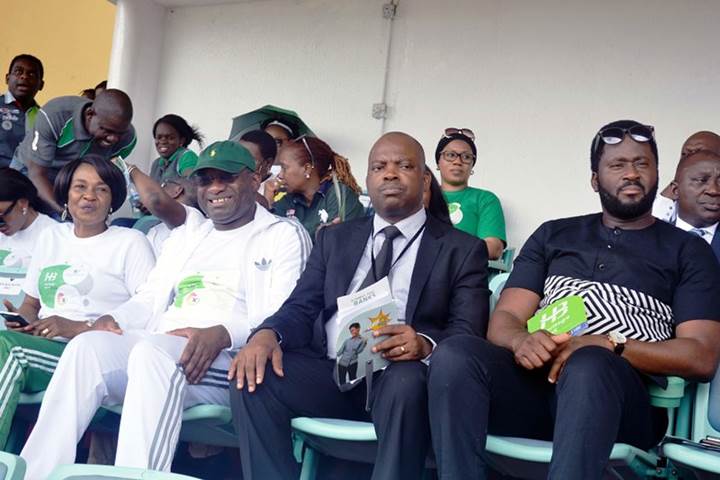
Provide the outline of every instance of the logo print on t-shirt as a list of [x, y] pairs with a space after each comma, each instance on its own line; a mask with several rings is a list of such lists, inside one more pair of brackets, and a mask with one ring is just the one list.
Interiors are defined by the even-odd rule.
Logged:
[[236, 269], [226, 271], [213, 271], [193, 273], [182, 278], [175, 287], [175, 297], [172, 304], [176, 308], [188, 308], [192, 307], [220, 309], [224, 308], [231, 309], [235, 301], [235, 292], [239, 290], [240, 274]]
[[0, 265], [4, 267], [8, 267], [15, 268], [23, 267], [23, 258], [22, 258], [11, 250], [0, 249]]
[[272, 263], [272, 260], [268, 260], [264, 258], [259, 262], [254, 262], [256, 267], [261, 271], [268, 271]]
[[459, 224], [463, 219], [463, 213], [461, 209], [461, 204], [457, 202], [450, 202], [448, 206], [451, 222], [455, 225]]
[[71, 265], [64, 264], [50, 266], [42, 269], [38, 281], [38, 288], [42, 303], [50, 308], [72, 307], [77, 308], [85, 308], [91, 303], [87, 297], [93, 287], [93, 279], [88, 266], [83, 264]]
[[179, 282], [177, 286], [177, 292], [174, 303], [175, 307], [182, 308], [185, 301], [186, 301], [191, 305], [196, 305], [201, 300], [196, 290], [205, 288], [202, 275], [196, 274], [198, 275], [191, 275], [186, 277]]

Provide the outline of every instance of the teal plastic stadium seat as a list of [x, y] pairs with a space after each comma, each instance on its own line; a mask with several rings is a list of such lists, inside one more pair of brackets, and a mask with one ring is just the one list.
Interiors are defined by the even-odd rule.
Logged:
[[26, 462], [21, 457], [5, 452], [0, 452], [0, 480], [23, 480], [25, 475], [26, 467]]
[[500, 272], [510, 272], [512, 269], [512, 264], [514, 257], [515, 252], [515, 248], [506, 248], [503, 252], [501, 257], [497, 260], [490, 260], [488, 263], [488, 269]]
[[294, 454], [297, 461], [302, 464], [300, 480], [313, 480], [317, 477], [318, 461], [317, 451], [310, 445], [312, 436], [339, 441], [362, 442], [375, 442], [377, 439], [373, 423], [329, 418], [299, 417], [292, 420]]
[[490, 280], [489, 285], [489, 290], [491, 291], [490, 302], [490, 312], [492, 312], [497, 304], [501, 293], [509, 277], [510, 273], [502, 273], [495, 276]]
[[331, 439], [354, 441], [376, 441], [377, 439], [373, 423], [330, 418], [321, 418], [299, 417], [292, 420], [291, 425], [295, 431]]
[[[717, 478], [720, 473], [720, 453], [706, 450], [694, 446], [670, 443], [665, 443], [662, 447], [662, 454], [675, 466], [682, 470], [687, 469], [693, 471], [697, 478]], [[709, 394], [710, 384], [706, 383], [697, 385], [690, 426], [691, 430], [690, 441], [697, 442], [709, 436], [720, 437], [720, 433], [711, 426], [708, 420]], [[720, 374], [716, 372], [716, 377]]]
[[[198, 405], [186, 409], [183, 413], [183, 422], [180, 434], [180, 440], [188, 442], [195, 442], [226, 447], [238, 448], [238, 439], [232, 423], [232, 414], [229, 407], [218, 405]], [[119, 415], [122, 413], [122, 405], [102, 407], [103, 409]]]
[[[238, 441], [232, 422], [232, 414], [230, 408], [218, 405], [197, 405], [184, 411], [180, 439], [187, 442], [195, 442], [226, 447], [238, 448]], [[23, 422], [18, 417], [10, 433], [7, 449], [13, 452], [19, 452], [23, 446], [28, 425], [27, 421]], [[103, 423], [105, 417], [122, 414], [122, 405], [100, 407], [94, 418], [91, 428], [110, 428], [114, 429], [113, 422], [109, 423], [110, 427]], [[44, 391], [31, 394], [21, 394], [19, 405], [38, 405], [42, 402]]]
[[60, 466], [54, 470], [48, 478], [48, 480], [200, 480], [195, 477], [143, 469], [137, 468], [122, 467], [99, 465], [92, 465], [76, 464], [74, 465], [66, 465]]
[[[536, 440], [523, 438], [488, 435], [487, 439], [486, 450], [489, 455], [489, 462], [496, 468], [504, 473], [522, 478], [545, 478], [553, 449], [551, 441]], [[621, 467], [631, 469], [639, 477], [654, 476], [659, 458], [654, 452], [646, 452], [627, 444], [617, 443], [613, 448], [609, 461], [609, 468]], [[648, 387], [652, 406], [669, 409], [669, 423], [673, 424], [672, 410], [680, 406], [684, 395], [686, 382], [678, 377], [668, 377], [668, 386], [664, 389], [654, 384]]]

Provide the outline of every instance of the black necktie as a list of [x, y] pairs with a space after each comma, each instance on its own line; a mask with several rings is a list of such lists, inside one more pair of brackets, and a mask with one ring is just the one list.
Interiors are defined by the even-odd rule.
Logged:
[[385, 240], [374, 262], [375, 273], [372, 265], [367, 275], [361, 285], [359, 289], [363, 289], [388, 275], [392, 265], [393, 251], [393, 240], [401, 234], [400, 230], [396, 227], [391, 225], [386, 227], [380, 232], [384, 234]]

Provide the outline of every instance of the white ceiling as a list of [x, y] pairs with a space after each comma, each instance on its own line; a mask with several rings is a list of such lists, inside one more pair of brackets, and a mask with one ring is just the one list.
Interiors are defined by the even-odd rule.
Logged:
[[196, 6], [218, 5], [222, 4], [243, 3], [248, 3], [252, 1], [259, 1], [257, 0], [154, 0], [156, 3], [169, 8], [173, 7]]

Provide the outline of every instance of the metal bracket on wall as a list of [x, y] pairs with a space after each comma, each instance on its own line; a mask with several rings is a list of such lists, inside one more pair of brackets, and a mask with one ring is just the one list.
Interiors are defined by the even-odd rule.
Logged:
[[383, 119], [387, 118], [387, 114], [388, 108], [387, 104], [383, 103], [375, 103], [372, 107], [372, 117], [376, 119]]
[[395, 18], [397, 10], [397, 4], [393, 3], [385, 3], [387, 4], [383, 4], [383, 18], [391, 20]]

